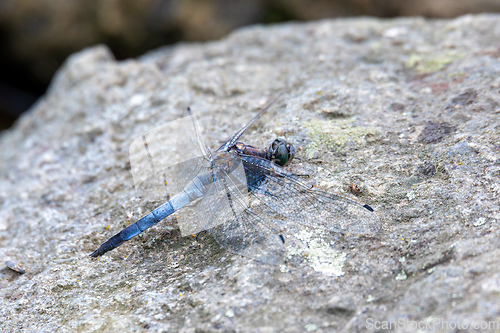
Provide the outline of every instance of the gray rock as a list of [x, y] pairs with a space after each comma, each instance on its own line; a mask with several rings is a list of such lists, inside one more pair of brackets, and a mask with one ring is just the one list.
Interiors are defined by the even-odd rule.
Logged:
[[[484, 15], [436, 21], [414, 18], [390, 20], [348, 19], [245, 28], [220, 41], [203, 44], [186, 44], [158, 50], [138, 59], [116, 62], [105, 46], [94, 47], [71, 56], [55, 78], [48, 93], [14, 127], [0, 136], [0, 260], [20, 263], [27, 273], [21, 275], [6, 268], [0, 269], [1, 331], [201, 331], [300, 332], [363, 331], [398, 323], [398, 331], [414, 332], [417, 324], [431, 331], [454, 331], [459, 324], [499, 325], [500, 307], [500, 205], [500, 109], [500, 60], [497, 45], [500, 28], [500, 16]], [[182, 115], [187, 105], [197, 112], [209, 146], [215, 148], [255, 114], [259, 107], [281, 90], [284, 94], [283, 101], [262, 117], [242, 139], [258, 146], [268, 145], [278, 134], [296, 145], [300, 159], [290, 166], [292, 172], [311, 174], [310, 182], [348, 195], [348, 188], [359, 188], [358, 197], [374, 207], [383, 224], [382, 232], [371, 238], [344, 237], [337, 252], [332, 249], [333, 235], [304, 228], [302, 235], [309, 239], [310, 251], [299, 260], [288, 260], [282, 267], [266, 266], [224, 251], [211, 244], [180, 236], [174, 219], [168, 219], [95, 261], [87, 257], [99, 244], [158, 204], [136, 197], [128, 165], [128, 144], [147, 130]], [[346, 36], [366, 34], [356, 41]]]

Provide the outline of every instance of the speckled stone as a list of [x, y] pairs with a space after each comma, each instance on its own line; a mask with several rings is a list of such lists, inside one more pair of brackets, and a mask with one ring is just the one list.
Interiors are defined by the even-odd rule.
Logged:
[[[427, 332], [454, 331], [452, 324], [480, 324], [500, 318], [500, 105], [500, 16], [484, 15], [437, 21], [414, 18], [379, 20], [370, 18], [333, 20], [245, 28], [215, 43], [187, 44], [156, 50], [138, 59], [116, 62], [106, 47], [99, 46], [74, 54], [59, 71], [46, 95], [11, 129], [0, 135], [0, 262], [13, 261], [26, 269], [23, 275], [6, 267], [0, 269], [0, 331], [89, 332], [115, 331], [212, 332], [295, 332], [370, 331], [385, 324], [398, 323], [398, 331], [415, 332], [415, 324], [426, 325]], [[105, 240], [158, 204], [136, 196], [128, 160], [128, 147], [132, 140], [151, 128], [182, 115], [187, 105], [197, 112], [208, 145], [214, 149], [250, 119], [267, 100], [282, 91], [282, 101], [260, 119], [242, 138], [249, 143], [265, 147], [279, 134], [296, 145], [298, 159], [288, 168], [295, 173], [309, 173], [309, 182], [358, 198], [374, 207], [382, 222], [382, 229], [375, 237], [334, 239], [328, 232], [302, 231], [301, 236], [310, 239], [311, 251], [300, 260], [287, 260], [283, 266], [267, 266], [219, 249], [214, 244], [180, 236], [175, 219], [168, 219], [95, 261], [87, 256]]]

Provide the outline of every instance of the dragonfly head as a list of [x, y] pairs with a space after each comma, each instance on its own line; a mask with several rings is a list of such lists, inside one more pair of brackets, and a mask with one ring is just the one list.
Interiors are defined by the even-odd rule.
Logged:
[[272, 161], [277, 164], [281, 166], [285, 165], [293, 159], [295, 155], [295, 147], [282, 138], [276, 138], [271, 145], [269, 149], [270, 156]]

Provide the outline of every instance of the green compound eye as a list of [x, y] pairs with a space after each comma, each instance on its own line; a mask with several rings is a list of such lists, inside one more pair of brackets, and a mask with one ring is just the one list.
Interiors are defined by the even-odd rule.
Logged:
[[276, 151], [275, 154], [276, 163], [281, 166], [284, 166], [288, 161], [289, 156], [286, 146], [280, 145]]
[[281, 138], [277, 138], [271, 145], [271, 150], [273, 158], [273, 162], [281, 166], [284, 166], [294, 158], [295, 152], [294, 147]]

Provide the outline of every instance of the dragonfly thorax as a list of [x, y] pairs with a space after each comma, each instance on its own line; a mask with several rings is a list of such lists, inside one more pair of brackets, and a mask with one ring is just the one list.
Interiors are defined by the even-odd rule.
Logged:
[[233, 146], [231, 147], [230, 151], [240, 155], [256, 156], [270, 161], [275, 163], [280, 166], [284, 166], [288, 163], [294, 158], [295, 154], [295, 147], [282, 138], [276, 138], [273, 142], [268, 149], [264, 149], [260, 148], [240, 142], [238, 142]]
[[216, 156], [213, 160], [211, 168], [218, 171], [223, 170], [227, 172], [231, 172], [235, 170], [241, 163], [241, 162], [232, 155], [226, 152], [218, 152]]

